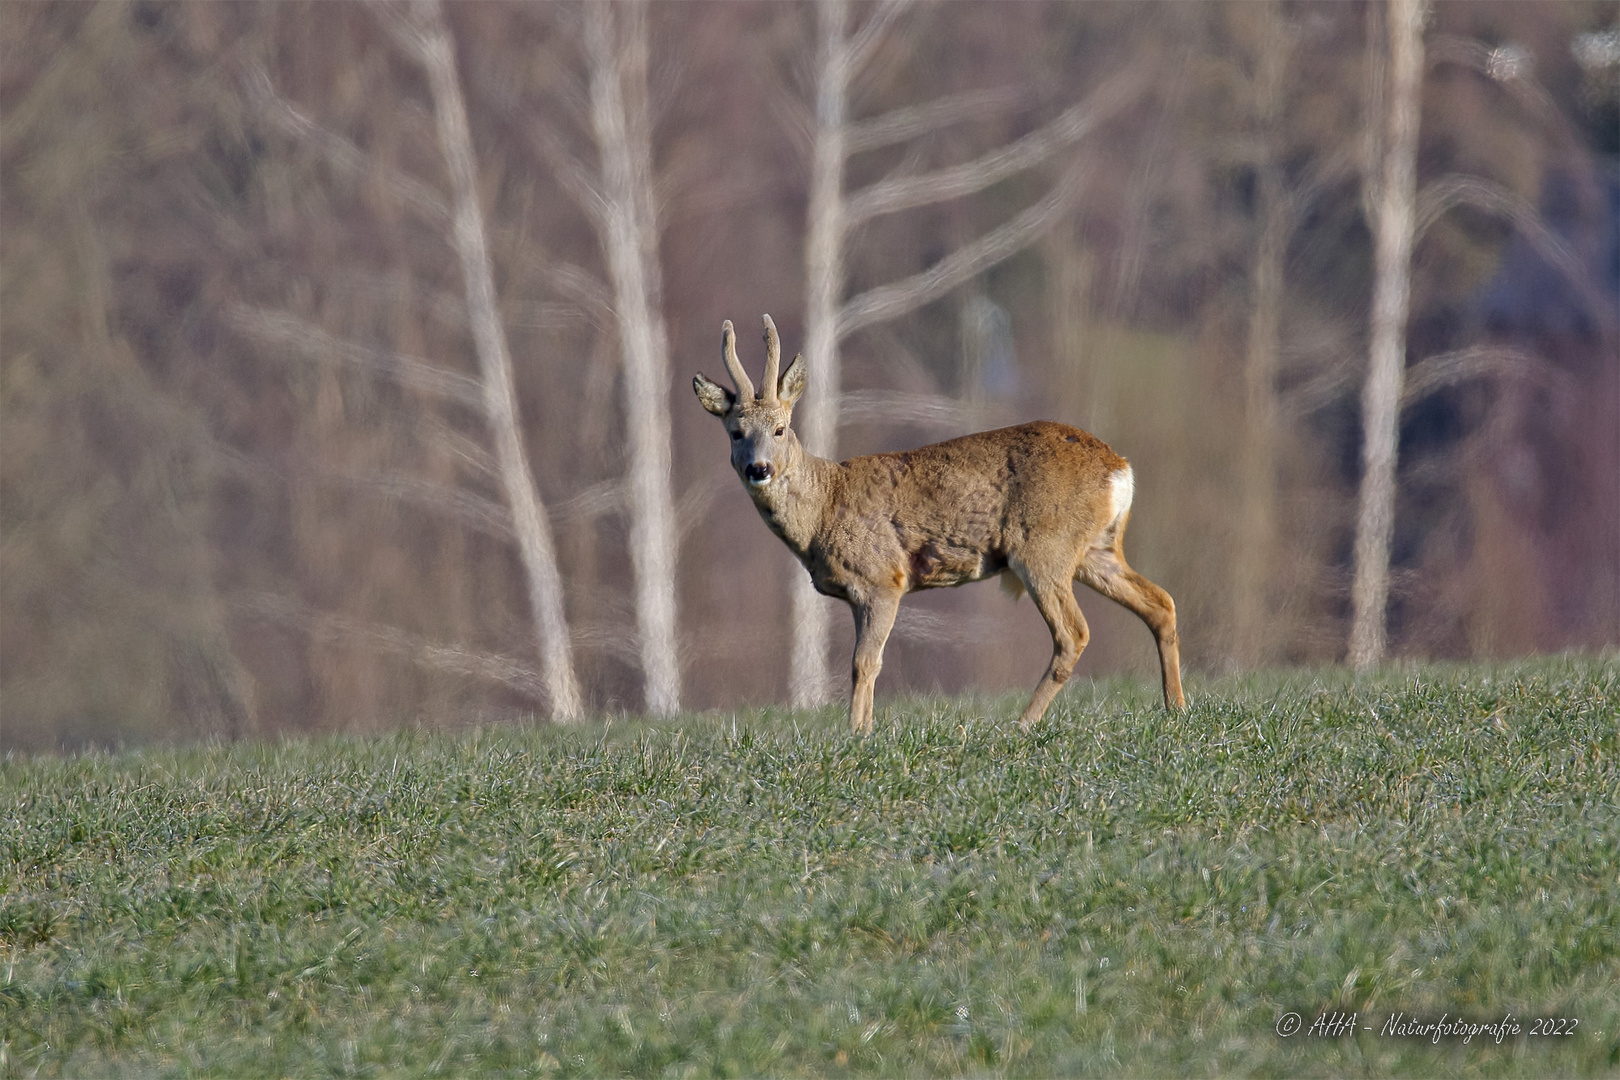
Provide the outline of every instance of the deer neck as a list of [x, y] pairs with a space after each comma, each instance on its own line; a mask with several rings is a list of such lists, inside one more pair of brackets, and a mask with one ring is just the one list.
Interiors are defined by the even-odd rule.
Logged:
[[831, 503], [839, 472], [838, 463], [809, 454], [795, 438], [790, 448], [786, 465], [770, 484], [759, 487], [749, 486], [748, 491], [758, 511], [768, 526], [801, 560], [807, 557], [812, 543], [820, 531], [827, 506]]

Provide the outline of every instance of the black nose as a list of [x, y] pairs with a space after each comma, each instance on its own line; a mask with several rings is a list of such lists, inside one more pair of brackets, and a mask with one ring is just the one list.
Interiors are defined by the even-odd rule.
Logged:
[[744, 471], [746, 479], [751, 482], [758, 483], [771, 479], [775, 469], [771, 463], [756, 463], [748, 464]]

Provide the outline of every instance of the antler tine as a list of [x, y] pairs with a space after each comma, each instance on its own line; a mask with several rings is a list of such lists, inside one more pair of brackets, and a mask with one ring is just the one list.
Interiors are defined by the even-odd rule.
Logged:
[[754, 387], [737, 356], [735, 345], [735, 333], [731, 322], [727, 319], [723, 325], [723, 334], [722, 338], [724, 363], [737, 389], [742, 400], [753, 400], [756, 396]]
[[780, 356], [780, 347], [778, 334], [772, 318], [767, 314], [764, 315], [765, 337], [767, 356], [764, 379], [764, 397], [767, 401], [776, 402], [778, 398], [778, 391]]

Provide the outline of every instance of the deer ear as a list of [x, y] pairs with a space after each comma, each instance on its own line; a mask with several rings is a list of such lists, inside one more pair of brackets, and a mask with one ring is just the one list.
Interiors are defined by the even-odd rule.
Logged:
[[716, 416], [724, 416], [731, 410], [737, 399], [735, 393], [709, 380], [701, 374], [696, 374], [693, 380], [694, 390], [701, 404], [707, 411]]
[[778, 396], [782, 403], [790, 407], [802, 396], [807, 384], [807, 378], [802, 354], [796, 356], [781, 377], [779, 383]]

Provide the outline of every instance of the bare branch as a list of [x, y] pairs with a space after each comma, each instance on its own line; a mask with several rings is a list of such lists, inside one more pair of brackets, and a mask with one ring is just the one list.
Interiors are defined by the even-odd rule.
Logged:
[[851, 225], [879, 216], [972, 194], [1040, 163], [1062, 148], [1076, 142], [1136, 97], [1142, 81], [1138, 74], [1132, 73], [1111, 79], [1086, 99], [1039, 129], [975, 161], [920, 176], [905, 176], [875, 183], [850, 197], [847, 208], [847, 222]]
[[501, 540], [510, 541], [514, 539], [510, 513], [504, 505], [471, 493], [404, 474], [375, 474], [342, 473], [330, 475], [329, 479], [452, 517], [471, 528]]
[[914, 643], [947, 646], [980, 647], [984, 641], [998, 639], [1004, 631], [997, 619], [981, 616], [929, 611], [914, 607], [902, 606], [897, 614], [893, 630], [900, 640]]
[[947, 395], [889, 390], [863, 390], [841, 394], [838, 404], [838, 418], [840, 425], [859, 423], [899, 423], [933, 425], [962, 429], [982, 427], [988, 424], [1009, 423], [1014, 419], [1014, 410], [1004, 405], [963, 401]]
[[577, 265], [559, 259], [543, 258], [540, 267], [543, 276], [557, 292], [583, 308], [600, 323], [606, 324], [611, 323], [615, 310], [608, 288], [595, 276]]
[[771, 87], [766, 100], [766, 105], [801, 156], [807, 159], [813, 155], [817, 122], [814, 110], [805, 103], [797, 91], [782, 81], [776, 81]]
[[1503, 407], [1503, 399], [1498, 399], [1487, 408], [1483, 422], [1444, 454], [1425, 455], [1414, 462], [1404, 475], [1408, 482], [1420, 484], [1437, 482], [1454, 483], [1460, 474], [1488, 464], [1492, 458], [1498, 456], [1512, 433], [1516, 422], [1515, 409]]
[[554, 504], [549, 515], [557, 523], [588, 523], [598, 517], [623, 510], [625, 503], [625, 483], [619, 480], [608, 480], [594, 484], [571, 497]]
[[1565, 374], [1533, 354], [1511, 347], [1492, 345], [1478, 345], [1429, 357], [1408, 369], [1401, 399], [1403, 409], [1446, 388], [1471, 379], [1489, 376], [1525, 378], [1550, 386], [1562, 388], [1569, 382]]
[[411, 11], [404, 0], [369, 0], [368, 8], [399, 49], [414, 60], [421, 63], [426, 47], [426, 35], [417, 13]]
[[[582, 310], [584, 317], [598, 325], [611, 325], [614, 310], [611, 294], [608, 288], [596, 275], [582, 267], [558, 257], [538, 245], [536, 239], [521, 227], [508, 226], [499, 228], [490, 227], [494, 242], [515, 254], [525, 271], [536, 272], [551, 289], [569, 303]], [[549, 312], [545, 316], [551, 323], [567, 321]]]
[[1017, 253], [1053, 226], [1077, 201], [1082, 185], [1079, 170], [1071, 170], [1048, 196], [999, 227], [945, 257], [926, 270], [905, 279], [874, 288], [847, 301], [838, 312], [834, 334], [840, 339], [871, 323], [897, 317], [942, 296], [956, 286]]
[[762, 169], [749, 168], [745, 161], [732, 165], [722, 177], [713, 178], [709, 166], [694, 156], [672, 163], [659, 183], [661, 218], [666, 223], [683, 222], [710, 215], [724, 215], [734, 220], [737, 215], [751, 212], [750, 208], [762, 208], [774, 197], [773, 186], [776, 176]]
[[1430, 66], [1451, 63], [1477, 72], [1499, 84], [1538, 120], [1551, 123], [1558, 128], [1567, 130], [1567, 125], [1549, 94], [1531, 76], [1530, 55], [1521, 48], [1511, 45], [1488, 46], [1479, 40], [1448, 35], [1437, 35], [1427, 44], [1427, 56]]
[[722, 474], [694, 483], [677, 499], [674, 511], [678, 537], [684, 537], [701, 521], [709, 505], [721, 491], [731, 489], [729, 478]]
[[474, 440], [448, 426], [441, 420], [434, 418], [431, 427], [431, 437], [434, 444], [453, 460], [469, 468], [479, 479], [493, 483], [499, 483], [499, 467], [494, 455]]
[[1303, 318], [1294, 319], [1286, 340], [1279, 339], [1279, 370], [1285, 370], [1293, 381], [1286, 389], [1279, 388], [1277, 400], [1279, 423], [1297, 423], [1310, 414], [1342, 398], [1356, 386], [1363, 370], [1358, 361], [1364, 345], [1363, 339], [1346, 324], [1335, 320]]
[[293, 599], [274, 595], [257, 595], [234, 605], [244, 614], [299, 628], [319, 641], [355, 643], [410, 660], [423, 667], [498, 683], [540, 703], [549, 700], [542, 674], [516, 658], [435, 643], [390, 626], [369, 623], [336, 614], [317, 611]]
[[342, 485], [411, 503], [421, 508], [455, 518], [470, 527], [499, 539], [512, 540], [510, 519], [504, 506], [468, 492], [404, 474], [332, 472], [294, 456], [275, 462], [244, 453], [226, 444], [205, 436], [200, 444], [220, 471], [254, 482]]
[[251, 106], [276, 129], [317, 149], [337, 168], [359, 179], [376, 179], [404, 203], [440, 226], [447, 226], [451, 219], [449, 208], [440, 196], [428, 185], [388, 168], [343, 137], [318, 124], [277, 92], [266, 69], [258, 63], [248, 63], [243, 66], [243, 81], [247, 98]]
[[1330, 189], [1355, 176], [1359, 170], [1358, 151], [1354, 146], [1343, 146], [1329, 155], [1313, 157], [1304, 176], [1289, 199], [1288, 213], [1295, 222], [1304, 215], [1313, 203]]
[[520, 304], [507, 310], [506, 322], [510, 327], [534, 330], [555, 330], [560, 328], [598, 325], [593, 313], [582, 309], [579, 305], [564, 302]]
[[850, 155], [910, 140], [942, 128], [992, 116], [1018, 104], [1026, 95], [1025, 90], [1016, 85], [970, 91], [945, 97], [914, 107], [898, 109], [878, 117], [850, 125], [845, 135], [845, 152]]
[[425, 360], [339, 338], [295, 315], [234, 303], [227, 310], [227, 321], [246, 335], [267, 344], [291, 347], [310, 359], [344, 364], [389, 376], [402, 384], [477, 409], [483, 408], [483, 391], [479, 380], [443, 369]]
[[1280, 395], [1279, 410], [1289, 421], [1297, 421], [1343, 395], [1352, 384], [1356, 369], [1348, 364], [1343, 363], [1330, 366], [1316, 376]]
[[1418, 238], [1450, 209], [1458, 205], [1465, 205], [1506, 218], [1545, 261], [1556, 269], [1577, 292], [1595, 317], [1610, 330], [1609, 306], [1593, 286], [1585, 267], [1567, 244], [1547, 227], [1535, 209], [1508, 188], [1480, 177], [1449, 173], [1431, 182], [1418, 194], [1415, 233]]
[[867, 63], [889, 29], [910, 4], [912, 0], [881, 0], [877, 9], [848, 41], [845, 47], [845, 58], [850, 74], [858, 73]]
[[575, 651], [608, 656], [629, 666], [634, 666], [641, 662], [641, 656], [633, 633], [628, 633], [622, 622], [603, 622], [587, 623], [581, 622], [572, 629]]
[[362, 266], [349, 265], [334, 268], [325, 287], [333, 294], [369, 301], [397, 304], [416, 310], [424, 310], [437, 322], [452, 329], [465, 330], [467, 326], [465, 303], [460, 296], [420, 286], [403, 272], [384, 273]]
[[[612, 311], [604, 286], [590, 273], [574, 264], [548, 257], [544, 251], [535, 251], [531, 240], [516, 241], [518, 230], [498, 230], [497, 237], [518, 251], [526, 269], [534, 269], [556, 292], [567, 298], [562, 302], [514, 302], [503, 307], [504, 321], [508, 326], [541, 329], [606, 322]], [[401, 304], [426, 312], [440, 325], [463, 332], [470, 328], [464, 299], [452, 293], [422, 287], [407, 276], [350, 266], [335, 270], [326, 286], [332, 294], [365, 300]]]
[[1418, 195], [1414, 233], [1420, 237], [1448, 211], [1458, 205], [1468, 205], [1485, 212], [1502, 216], [1532, 239], [1538, 234], [1545, 236], [1537, 248], [1545, 244], [1552, 253], [1551, 261], [1562, 263], [1573, 258], [1564, 245], [1548, 232], [1533, 208], [1509, 189], [1481, 177], [1462, 174], [1448, 174], [1431, 181]]
[[609, 210], [597, 173], [582, 161], [553, 129], [546, 125], [535, 122], [525, 128], [526, 137], [535, 153], [548, 164], [563, 189], [599, 229], [603, 228]]

